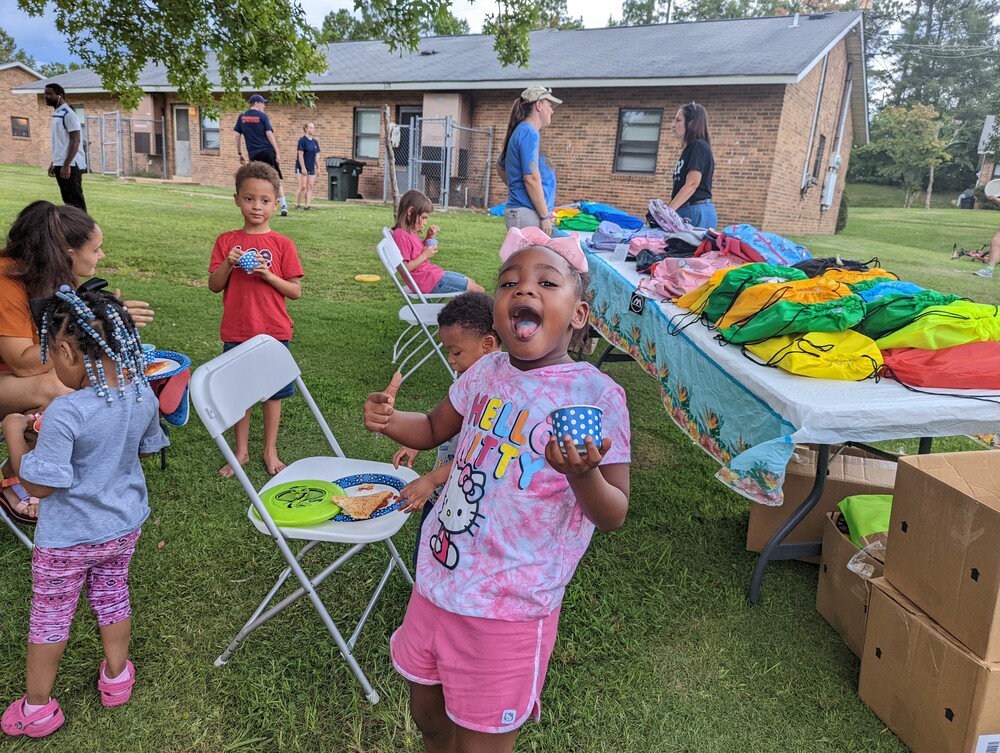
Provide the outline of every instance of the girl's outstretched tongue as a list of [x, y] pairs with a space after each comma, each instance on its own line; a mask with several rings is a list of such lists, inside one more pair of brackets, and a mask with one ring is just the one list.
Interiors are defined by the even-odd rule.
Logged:
[[525, 340], [529, 339], [538, 331], [540, 324], [540, 316], [535, 312], [528, 308], [520, 308], [514, 314], [514, 329], [516, 337], [521, 340]]

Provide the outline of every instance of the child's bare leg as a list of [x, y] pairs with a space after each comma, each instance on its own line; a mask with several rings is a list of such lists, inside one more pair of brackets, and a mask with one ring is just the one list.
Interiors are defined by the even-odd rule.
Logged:
[[[247, 463], [249, 459], [249, 453], [248, 444], [252, 410], [252, 406], [246, 413], [244, 417], [237, 422], [234, 428], [235, 440], [235, 455], [238, 462], [241, 466]], [[224, 477], [233, 477], [234, 471], [228, 462], [220, 471], [220, 475]]]
[[115, 678], [121, 675], [126, 667], [130, 639], [131, 623], [131, 618], [126, 618], [110, 625], [100, 627], [100, 631], [105, 657], [107, 663], [105, 673], [108, 678]]
[[422, 735], [426, 753], [458, 753], [456, 733], [457, 726], [446, 714], [442, 688], [440, 685], [429, 686], [410, 682], [410, 713]]
[[52, 644], [28, 643], [26, 671], [27, 703], [34, 705], [43, 705], [49, 702], [53, 685], [67, 641]]
[[264, 422], [264, 444], [263, 459], [269, 475], [274, 475], [285, 469], [286, 465], [278, 458], [276, 446], [282, 408], [280, 399], [278, 400], [268, 400], [263, 404]]
[[505, 733], [488, 733], [469, 730], [456, 725], [457, 746], [455, 750], [459, 753], [512, 753], [519, 730], [515, 730]]

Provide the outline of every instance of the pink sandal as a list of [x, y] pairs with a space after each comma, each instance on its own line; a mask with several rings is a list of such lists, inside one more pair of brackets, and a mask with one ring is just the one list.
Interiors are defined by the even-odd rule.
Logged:
[[131, 661], [126, 661], [126, 668], [129, 673], [129, 679], [113, 682], [105, 680], [107, 663], [105, 659], [101, 664], [97, 686], [101, 694], [101, 701], [103, 706], [109, 708], [123, 705], [129, 701], [135, 681], [135, 668]]
[[[3, 714], [0, 723], [3, 732], [10, 736], [26, 735], [31, 738], [39, 738], [47, 736], [59, 729], [65, 723], [65, 718], [56, 700], [52, 699], [44, 706], [30, 715], [25, 714], [24, 705], [26, 701], [26, 695], [11, 704]], [[43, 723], [35, 724], [37, 720], [42, 719], [49, 715], [53, 716]]]

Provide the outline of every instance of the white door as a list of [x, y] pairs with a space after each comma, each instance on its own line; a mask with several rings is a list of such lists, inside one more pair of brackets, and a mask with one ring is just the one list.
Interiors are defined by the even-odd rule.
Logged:
[[189, 107], [185, 105], [175, 105], [173, 109], [174, 121], [174, 129], [175, 177], [191, 177], [191, 155], [190, 134]]

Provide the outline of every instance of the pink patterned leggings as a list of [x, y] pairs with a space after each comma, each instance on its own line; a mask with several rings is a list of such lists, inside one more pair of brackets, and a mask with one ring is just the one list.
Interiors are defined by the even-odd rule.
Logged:
[[82, 588], [86, 583], [89, 601], [101, 627], [113, 624], [132, 616], [128, 588], [128, 567], [142, 529], [138, 529], [132, 533], [101, 544], [82, 544], [66, 548], [35, 547], [32, 557], [33, 597], [30, 612], [29, 642], [40, 644], [57, 643], [68, 639], [70, 628]]

